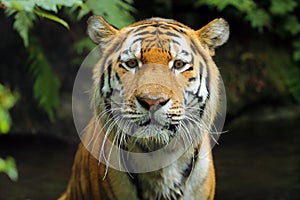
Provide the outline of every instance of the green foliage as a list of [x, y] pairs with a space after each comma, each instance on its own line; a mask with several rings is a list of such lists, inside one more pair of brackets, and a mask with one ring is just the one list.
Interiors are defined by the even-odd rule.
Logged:
[[249, 21], [250, 21], [252, 27], [257, 28], [261, 31], [263, 30], [263, 27], [269, 27], [270, 25], [270, 17], [268, 13], [263, 9], [256, 9], [252, 11], [247, 13], [246, 19]]
[[[12, 121], [9, 113], [9, 109], [11, 109], [15, 104], [19, 98], [19, 94], [16, 92], [11, 92], [10, 89], [0, 84], [0, 134], [6, 134], [10, 129]], [[18, 178], [18, 173], [17, 171], [15, 162], [13, 158], [9, 157], [5, 160], [1, 158], [0, 159], [0, 173], [6, 173], [9, 177], [12, 180], [16, 181]]]
[[253, 11], [256, 7], [256, 5], [254, 1], [252, 0], [242, 0], [238, 1], [234, 0], [199, 0], [197, 4], [198, 5], [207, 5], [212, 7], [216, 7], [220, 12], [228, 6], [232, 6], [243, 12], [248, 12], [246, 13]]
[[[58, 79], [54, 73], [52, 68], [38, 41], [30, 44], [30, 40], [32, 42], [34, 37], [29, 37], [30, 31], [39, 20], [40, 17], [45, 18], [58, 23], [69, 29], [69, 24], [63, 19], [57, 16], [57, 12], [65, 12], [73, 18], [80, 20], [84, 15], [91, 14], [106, 16], [106, 19], [116, 26], [121, 27], [132, 22], [133, 18], [129, 12], [134, 12], [133, 7], [129, 4], [133, 3], [133, 0], [87, 0], [84, 2], [81, 0], [48, 0], [44, 1], [38, 0], [0, 0], [0, 4], [5, 10], [7, 17], [14, 15], [14, 19], [13, 28], [18, 32], [24, 43], [24, 45], [29, 51], [29, 68], [35, 80], [33, 88], [35, 98], [38, 102], [40, 107], [44, 109], [52, 122], [54, 118], [54, 111], [57, 107], [59, 103], [59, 84]], [[85, 39], [78, 42], [74, 48], [79, 53], [83, 51], [83, 49], [91, 49], [94, 45]]]
[[227, 10], [232, 11], [228, 7], [232, 7], [238, 11], [236, 17], [244, 18], [245, 20], [249, 21], [252, 27], [259, 30], [261, 32], [264, 30], [270, 30], [278, 37], [287, 39], [292, 41], [293, 47], [293, 56], [289, 55], [290, 48], [282, 50], [281, 48], [275, 49], [270, 49], [270, 54], [264, 58], [267, 66], [265, 67], [268, 71], [273, 83], [278, 86], [281, 85], [280, 80], [282, 80], [287, 89], [295, 100], [300, 101], [300, 71], [299, 67], [300, 55], [300, 37], [296, 38], [300, 32], [300, 23], [298, 19], [299, 15], [295, 9], [299, 5], [299, 1], [295, 0], [288, 0], [284, 1], [280, 0], [263, 0], [265, 1], [245, 0], [238, 1], [234, 0], [199, 0], [197, 5], [206, 5], [217, 9], [217, 10], [226, 12]]
[[293, 59], [297, 61], [300, 61], [300, 37], [299, 39], [294, 41], [293, 44], [295, 50], [294, 51], [293, 55]]
[[281, 80], [285, 83], [283, 84], [277, 84], [279, 85], [283, 85], [285, 84], [290, 93], [295, 100], [300, 102], [300, 69], [292, 62], [290, 62], [290, 57], [287, 52], [286, 52], [282, 50], [275, 50], [270, 49], [268, 52], [266, 62], [267, 60], [266, 66], [268, 70], [269, 74], [273, 75], [273, 82], [275, 83]]
[[15, 21], [13, 26], [15, 30], [17, 30], [24, 42], [24, 46], [28, 48], [28, 35], [29, 31], [32, 27], [37, 15], [38, 16], [52, 20], [61, 24], [67, 28], [69, 28], [68, 23], [56, 16], [50, 13], [46, 12], [47, 11], [57, 13], [59, 9], [63, 6], [69, 7], [75, 4], [82, 4], [82, 0], [67, 0], [63, 1], [59, 0], [49, 0], [45, 1], [35, 0], [28, 0], [24, 1], [18, 0], [2, 0], [0, 1], [6, 8], [7, 12], [6, 12], [8, 16], [12, 14], [16, 13], [15, 17]]
[[127, 3], [131, 3], [134, 1], [132, 0], [123, 1], [117, 0], [101, 0], [101, 4], [99, 0], [86, 0], [86, 5], [89, 10], [93, 12], [93, 14], [98, 15], [105, 16], [106, 20], [113, 24], [117, 27], [122, 27], [129, 24], [129, 23], [133, 22], [133, 18], [130, 14], [129, 12], [135, 10]]
[[287, 16], [285, 21], [284, 24], [284, 28], [289, 34], [290, 32], [292, 36], [295, 36], [300, 33], [300, 24], [296, 16], [292, 15], [291, 16]]
[[224, 10], [229, 6], [231, 6], [237, 9], [243, 15], [245, 15], [245, 19], [249, 21], [250, 21], [252, 27], [257, 28], [261, 31], [263, 27], [268, 26], [269, 26], [270, 22], [270, 17], [268, 13], [263, 9], [259, 7], [257, 3], [253, 0], [243, 0], [239, 1], [233, 0], [200, 0], [198, 4], [199, 5], [207, 5], [211, 7], [215, 7], [220, 11]]
[[34, 11], [34, 13], [40, 16], [51, 20], [61, 24], [62, 25], [68, 29], [69, 29], [69, 26], [67, 22], [66, 22], [62, 19], [56, 16], [46, 12], [40, 9], [36, 8]]
[[33, 22], [35, 19], [36, 18], [34, 14], [26, 11], [24, 10], [23, 10], [19, 12], [15, 15], [15, 21], [13, 25], [13, 28], [17, 31], [18, 31], [20, 35], [24, 42], [24, 46], [27, 47], [28, 47], [29, 43], [28, 34], [29, 30], [32, 28], [33, 24]]
[[17, 181], [18, 177], [18, 172], [16, 168], [15, 160], [11, 157], [9, 157], [4, 160], [5, 159], [0, 158], [0, 173], [6, 173], [9, 177], [11, 180], [16, 181]]
[[284, 0], [286, 1], [278, 0], [271, 0], [270, 12], [274, 14], [275, 15], [281, 15], [281, 16], [285, 15], [290, 12], [291, 12], [295, 9], [297, 5], [296, 1], [292, 0]]
[[125, 26], [133, 21], [133, 18], [130, 13], [134, 11], [133, 7], [129, 4], [133, 3], [133, 0], [122, 1], [120, 0], [87, 0], [84, 2], [81, 0], [67, 0], [63, 1], [59, 0], [49, 0], [45, 1], [35, 0], [28, 0], [24, 1], [20, 0], [0, 0], [0, 1], [5, 7], [7, 16], [17, 13], [15, 16], [15, 21], [13, 26], [15, 30], [17, 30], [24, 42], [24, 46], [28, 48], [28, 35], [29, 31], [33, 26], [36, 16], [42, 17], [56, 22], [60, 24], [69, 29], [68, 23], [64, 20], [49, 12], [57, 13], [63, 7], [71, 7], [71, 11], [76, 12], [74, 11], [79, 10], [77, 19], [81, 19], [85, 15], [91, 12], [96, 15], [100, 15], [105, 16], [107, 20], [116, 26], [119, 27]]
[[54, 73], [52, 68], [44, 53], [42, 48], [38, 42], [34, 41], [29, 48], [29, 66], [35, 80], [34, 83], [34, 97], [38, 100], [39, 104], [47, 113], [51, 121], [55, 120], [54, 119], [54, 110], [59, 104], [59, 83], [58, 79]]
[[16, 92], [12, 92], [6, 87], [1, 84], [0, 85], [0, 134], [7, 133], [9, 130], [11, 126], [11, 118], [9, 113], [9, 109], [11, 109], [15, 104], [19, 98], [19, 94]]

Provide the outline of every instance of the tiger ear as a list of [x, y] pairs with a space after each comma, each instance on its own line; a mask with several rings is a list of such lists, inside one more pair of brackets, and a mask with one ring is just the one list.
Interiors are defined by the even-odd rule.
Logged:
[[94, 43], [98, 44], [102, 42], [102, 41], [111, 37], [117, 34], [118, 33], [118, 29], [117, 29], [108, 23], [103, 17], [99, 16], [92, 16], [87, 20], [88, 26], [87, 31], [89, 36]]
[[213, 57], [215, 48], [222, 45], [228, 40], [229, 34], [229, 25], [224, 19], [220, 18], [212, 21], [205, 26], [200, 29], [196, 31], [196, 33], [200, 41], [205, 48], [208, 48], [209, 51], [211, 56]]

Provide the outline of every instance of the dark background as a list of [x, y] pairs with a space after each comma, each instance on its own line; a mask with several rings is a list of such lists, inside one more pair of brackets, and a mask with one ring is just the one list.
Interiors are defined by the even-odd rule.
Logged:
[[[183, 1], [176, 0], [162, 1], [154, 1], [136, 1], [132, 4], [136, 11], [131, 13], [135, 20], [143, 19], [155, 16], [173, 18], [195, 29], [200, 28], [212, 20], [221, 17], [226, 19], [230, 26], [230, 37], [228, 42], [217, 50], [214, 59], [221, 72], [226, 90], [228, 104], [226, 121], [224, 129], [225, 133], [221, 135], [218, 145], [213, 149], [217, 179], [216, 199], [261, 199], [268, 200], [299, 199], [300, 195], [300, 122], [300, 103], [299, 61], [292, 56], [296, 50], [293, 45], [295, 41], [299, 40], [299, 33], [290, 34], [281, 25], [286, 17], [273, 14], [268, 10], [271, 1], [260, 1], [257, 5], [270, 13], [271, 18], [270, 23], [258, 28], [253, 26], [245, 13], [234, 6], [230, 5], [221, 10], [216, 7], [206, 5], [196, 6], [196, 1], [189, 0]], [[65, 189], [69, 176], [74, 155], [79, 139], [73, 123], [71, 103], [73, 83], [81, 63], [90, 50], [86, 49], [78, 53], [74, 46], [80, 40], [86, 37], [86, 20], [92, 14], [84, 16], [81, 20], [75, 20], [63, 11], [56, 14], [69, 22], [70, 31], [54, 22], [43, 19], [37, 21], [29, 34], [38, 38], [45, 54], [51, 64], [60, 84], [59, 91], [60, 104], [55, 111], [54, 121], [49, 120], [47, 113], [38, 106], [39, 102], [34, 98], [33, 89], [34, 79], [28, 67], [28, 48], [24, 47], [22, 40], [13, 28], [13, 18], [5, 16], [3, 8], [0, 12], [0, 34], [1, 38], [0, 47], [1, 54], [0, 65], [0, 83], [20, 93], [20, 99], [10, 111], [13, 123], [9, 134], [0, 136], [0, 157], [4, 158], [8, 156], [14, 157], [19, 173], [19, 178], [17, 182], [12, 181], [4, 174], [0, 174], [0, 199], [56, 199]], [[299, 18], [298, 6], [287, 15], [294, 15]]]

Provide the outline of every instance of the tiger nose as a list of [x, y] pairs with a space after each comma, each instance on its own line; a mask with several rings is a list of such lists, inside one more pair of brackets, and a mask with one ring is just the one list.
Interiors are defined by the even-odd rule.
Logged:
[[170, 99], [158, 98], [149, 98], [137, 97], [137, 100], [140, 105], [147, 110], [152, 111], [158, 110], [158, 109], [166, 104], [167, 104]]

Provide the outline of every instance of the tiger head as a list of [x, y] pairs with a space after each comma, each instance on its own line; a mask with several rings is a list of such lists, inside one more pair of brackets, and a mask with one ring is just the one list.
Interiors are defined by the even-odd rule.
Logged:
[[94, 85], [92, 101], [96, 116], [102, 119], [102, 125], [108, 134], [112, 134], [116, 141], [125, 145], [131, 142], [144, 151], [150, 151], [160, 148], [168, 143], [177, 135], [192, 140], [200, 137], [201, 133], [209, 130], [216, 115], [219, 102], [219, 72], [212, 59], [214, 49], [227, 41], [229, 34], [229, 28], [227, 22], [222, 19], [216, 19], [197, 31], [173, 20], [158, 18], [153, 18], [135, 23], [119, 30], [111, 25], [101, 17], [93, 16], [88, 21], [88, 33], [90, 37], [99, 46], [101, 53], [101, 58], [94, 69]]

